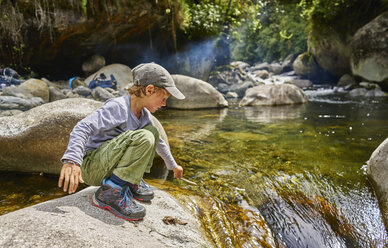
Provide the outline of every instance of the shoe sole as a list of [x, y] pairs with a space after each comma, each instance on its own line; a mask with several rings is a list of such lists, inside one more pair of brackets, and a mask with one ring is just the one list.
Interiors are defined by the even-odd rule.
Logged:
[[93, 205], [101, 209], [110, 211], [112, 213], [117, 217], [126, 220], [131, 221], [135, 221], [143, 219], [143, 217], [135, 217], [133, 218], [127, 217], [119, 213], [116, 209], [112, 208], [108, 205], [107, 205], [95, 198], [95, 194], [93, 194], [91, 198], [91, 201]]
[[134, 195], [133, 196], [134, 198], [139, 201], [143, 202], [147, 202], [151, 201], [154, 197], [154, 195], [151, 195], [153, 196], [143, 198], [139, 198]]

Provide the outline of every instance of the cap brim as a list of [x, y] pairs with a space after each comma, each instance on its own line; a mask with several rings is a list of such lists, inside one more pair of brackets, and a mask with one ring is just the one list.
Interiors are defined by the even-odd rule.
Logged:
[[165, 87], [166, 90], [174, 97], [181, 100], [186, 98], [185, 97], [176, 87]]

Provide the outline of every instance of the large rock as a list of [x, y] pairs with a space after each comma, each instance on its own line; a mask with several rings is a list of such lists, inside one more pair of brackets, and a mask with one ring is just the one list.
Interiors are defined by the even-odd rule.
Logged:
[[42, 98], [43, 99], [45, 103], [49, 102], [49, 88], [47, 84], [43, 81], [38, 79], [34, 79], [32, 78], [22, 83], [19, 87], [26, 90], [32, 94], [33, 96]]
[[346, 40], [347, 39], [342, 38], [338, 33], [334, 32], [325, 32], [323, 35], [322, 30], [313, 30], [312, 35], [314, 38], [310, 37], [308, 41], [309, 43], [308, 45], [311, 49], [312, 53], [317, 61], [318, 65], [331, 75], [334, 76], [339, 77], [346, 73], [350, 73], [350, 66], [349, 62], [350, 52], [350, 48]]
[[[65, 99], [42, 105], [20, 114], [13, 116], [0, 118], [0, 171], [7, 171], [36, 172], [42, 172], [52, 174], [58, 174], [61, 168], [60, 160], [67, 147], [70, 133], [77, 122], [85, 117], [104, 103], [96, 101], [80, 98], [73, 98], [71, 99]], [[165, 167], [164, 163], [155, 163], [151, 172], [154, 176], [164, 178], [167, 176], [168, 171]], [[152, 118], [163, 139], [167, 141], [167, 137], [161, 125], [156, 118]]]
[[128, 66], [121, 64], [113, 64], [105, 66], [96, 72], [92, 74], [85, 79], [85, 84], [88, 85], [96, 76], [102, 73], [104, 73], [109, 80], [110, 78], [110, 74], [114, 76], [117, 82], [117, 89], [120, 90], [125, 88], [129, 86], [133, 81], [132, 70]]
[[308, 56], [308, 54], [304, 53], [305, 54], [301, 54], [294, 60], [293, 64], [293, 68], [296, 74], [299, 75], [303, 75], [312, 76], [318, 73], [318, 67], [317, 65], [312, 57]]
[[198, 79], [182, 75], [172, 75], [177, 88], [184, 94], [186, 98], [182, 100], [175, 99], [174, 97], [170, 97], [167, 102], [167, 107], [171, 108], [182, 109], [193, 109], [214, 108], [218, 108], [227, 107], [228, 103], [220, 92], [217, 91], [213, 86], [208, 83]]
[[104, 57], [100, 55], [93, 55], [92, 57], [85, 61], [82, 65], [82, 69], [85, 74], [88, 75], [97, 71], [103, 67], [104, 67], [106, 62]]
[[294, 85], [290, 84], [280, 84], [278, 85], [261, 85], [250, 88], [246, 91], [244, 98], [240, 101], [239, 106], [251, 106], [274, 105], [283, 105], [307, 103], [308, 98], [302, 90], [298, 87]]
[[386, 229], [388, 230], [388, 156], [387, 158], [388, 150], [388, 137], [378, 147], [372, 154], [369, 160], [367, 169], [367, 173], [376, 191], [383, 217]]
[[38, 106], [44, 104], [44, 101], [39, 97], [33, 97], [30, 99], [26, 99], [18, 97], [12, 96], [4, 96], [0, 95], [0, 110], [24, 110], [24, 111]]
[[[90, 198], [98, 187], [90, 187], [75, 194], [29, 207], [0, 216], [0, 247], [7, 247], [133, 247], [157, 247], [161, 248], [174, 247], [213, 247], [204, 234], [198, 220], [193, 217], [188, 210], [183, 208], [172, 196], [165, 192], [155, 188], [155, 197], [150, 204], [145, 205], [147, 214], [143, 221], [133, 223], [116, 217], [108, 211], [92, 206]], [[166, 225], [163, 221], [164, 216], [170, 216], [187, 223], [186, 225]]]
[[351, 51], [352, 51], [350, 59], [351, 67], [353, 74], [361, 77], [369, 81], [379, 82], [383, 89], [388, 90], [388, 12], [384, 13], [358, 30], [351, 40]]

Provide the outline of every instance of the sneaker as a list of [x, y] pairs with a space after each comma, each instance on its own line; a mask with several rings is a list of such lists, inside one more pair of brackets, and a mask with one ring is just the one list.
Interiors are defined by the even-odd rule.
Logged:
[[151, 201], [154, 197], [154, 193], [151, 188], [149, 184], [147, 183], [142, 179], [140, 185], [129, 183], [128, 186], [134, 197], [136, 199], [140, 201]]
[[133, 199], [133, 196], [131, 192], [128, 187], [113, 187], [106, 183], [106, 179], [104, 179], [103, 184], [95, 193], [92, 197], [92, 204], [102, 209], [108, 210], [118, 217], [127, 220], [140, 220], [145, 216], [146, 212], [145, 208], [141, 205], [136, 203]]

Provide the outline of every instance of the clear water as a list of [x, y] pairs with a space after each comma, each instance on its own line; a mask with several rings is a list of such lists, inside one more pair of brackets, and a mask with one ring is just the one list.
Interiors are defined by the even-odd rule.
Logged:
[[[294, 106], [262, 107], [238, 107], [234, 105], [228, 109], [187, 111], [177, 110], [162, 110], [156, 114], [167, 132], [174, 157], [185, 170], [184, 176], [200, 185], [195, 186], [170, 178], [167, 182], [151, 181], [153, 185], [163, 188], [174, 194], [199, 218], [211, 241], [218, 247], [386, 247], [388, 240], [377, 201], [366, 175], [366, 163], [372, 153], [383, 140], [388, 137], [388, 100], [380, 100], [360, 102], [347, 100], [332, 94], [311, 92], [309, 104]], [[0, 172], [0, 214], [63, 195], [56, 185], [58, 179], [39, 176], [29, 176]]]

